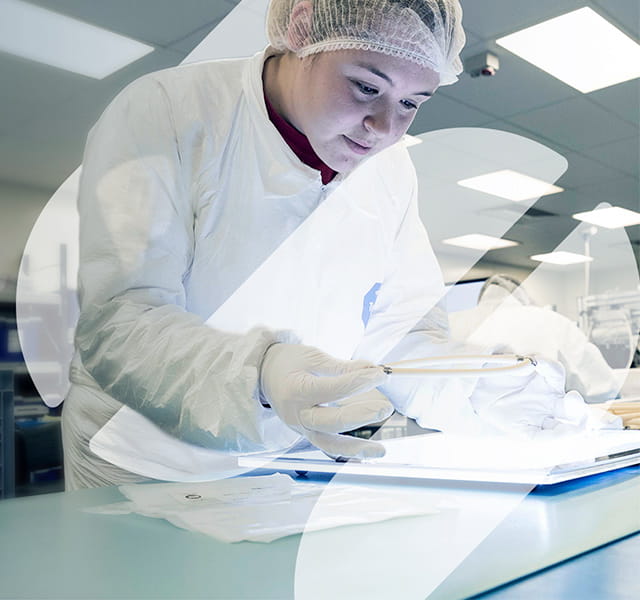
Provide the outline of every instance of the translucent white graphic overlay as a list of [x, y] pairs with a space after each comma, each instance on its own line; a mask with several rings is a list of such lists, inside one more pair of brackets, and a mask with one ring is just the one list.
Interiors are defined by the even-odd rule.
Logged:
[[[428, 484], [402, 480], [408, 499], [443, 506], [438, 514], [418, 518], [398, 519], [366, 527], [344, 528], [302, 536], [296, 570], [296, 596], [302, 598], [352, 597], [385, 598], [424, 598], [433, 592], [521, 503], [532, 486], [486, 489], [481, 486]], [[420, 214], [449, 282], [459, 281], [484, 254], [482, 250], [455, 249], [442, 243], [449, 238], [476, 233], [501, 238], [535, 201], [536, 197], [515, 203], [457, 185], [457, 181], [500, 170], [514, 170], [553, 184], [567, 168], [566, 158], [536, 142], [507, 132], [476, 128], [456, 128], [421, 134], [422, 143], [409, 149], [418, 173]], [[78, 224], [75, 206], [79, 168], [56, 192], [37, 221], [26, 246], [18, 281], [17, 308], [19, 333], [25, 360], [38, 390], [49, 407], [61, 404], [68, 390], [67, 374], [73, 351], [73, 332], [77, 319], [76, 280], [78, 264]], [[631, 246], [624, 230], [602, 231], [578, 226], [555, 250], [589, 254], [593, 259], [588, 266], [579, 265], [566, 269], [542, 264], [522, 284], [540, 306], [554, 306], [561, 315], [579, 322], [611, 365], [624, 370], [637, 343], [632, 330], [633, 305], [638, 295], [638, 275]], [[188, 62], [228, 56], [248, 55], [263, 47], [265, 0], [242, 1], [229, 15], [184, 61]], [[264, 255], [263, 270], [253, 270], [238, 289], [246, 298], [256, 298], [252, 292], [283, 273], [276, 253]], [[474, 318], [464, 337], [485, 340], [484, 333], [497, 331], [490, 319], [499, 318], [504, 307]], [[319, 330], [317, 343], [338, 354], [344, 351], [341, 340], [323, 340]], [[321, 497], [309, 522], [326, 517], [326, 508]], [[496, 338], [496, 345], [513, 343], [507, 332], [505, 339]], [[326, 487], [346, 482], [339, 474]], [[629, 307], [620, 311], [620, 295]]]

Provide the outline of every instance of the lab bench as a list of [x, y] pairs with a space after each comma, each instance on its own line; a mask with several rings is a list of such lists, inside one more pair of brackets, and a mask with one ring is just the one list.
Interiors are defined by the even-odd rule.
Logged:
[[[459, 508], [437, 514], [334, 529], [286, 537], [267, 544], [245, 542], [230, 544], [174, 527], [165, 521], [136, 515], [103, 515], [84, 512], [85, 508], [124, 500], [117, 488], [91, 489], [0, 501], [0, 598], [218, 598], [223, 599], [349, 598], [428, 598], [452, 600], [482, 594], [483, 600], [604, 598], [622, 600], [640, 597], [637, 569], [640, 559], [640, 500], [640, 467], [629, 468], [530, 491], [520, 488], [440, 482], [432, 484], [407, 480], [353, 481], [354, 485], [402, 486], [403, 492], [456, 498]], [[494, 519], [496, 523], [474, 547], [461, 545], [473, 524]], [[438, 571], [443, 555], [458, 556], [451, 569]], [[512, 507], [501, 519], [493, 508], [502, 503]], [[339, 478], [317, 477], [309, 480], [331, 486]]]

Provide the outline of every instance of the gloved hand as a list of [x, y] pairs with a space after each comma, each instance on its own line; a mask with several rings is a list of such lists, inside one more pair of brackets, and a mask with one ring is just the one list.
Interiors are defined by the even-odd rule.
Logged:
[[480, 378], [470, 398], [471, 405], [480, 418], [502, 431], [509, 433], [518, 433], [531, 436], [540, 431], [552, 429], [557, 432], [578, 432], [587, 430], [590, 412], [581, 395], [575, 391], [565, 392], [565, 372], [561, 363], [538, 358], [535, 370], [524, 370], [522, 374], [487, 377]]
[[[458, 425], [462, 412], [468, 412], [472, 418], [478, 419], [469, 405], [468, 398], [475, 385], [475, 380], [456, 377], [449, 378], [404, 376], [396, 373], [389, 377], [380, 390], [393, 404], [397, 412], [416, 420], [422, 427], [448, 429], [450, 425]], [[383, 360], [384, 364], [416, 358], [425, 358], [466, 354], [482, 354], [482, 350], [450, 344], [443, 341], [433, 341], [437, 337], [432, 332], [416, 331], [407, 334]]]
[[385, 382], [388, 377], [381, 368], [364, 361], [348, 361], [338, 360], [312, 347], [302, 345], [278, 343], [271, 346], [266, 353], [261, 367], [260, 384], [263, 397], [285, 424], [308, 439], [313, 444], [331, 457], [376, 458], [384, 455], [384, 447], [379, 443], [339, 434], [372, 423], [380, 422], [392, 414], [393, 407], [386, 397], [375, 388]]

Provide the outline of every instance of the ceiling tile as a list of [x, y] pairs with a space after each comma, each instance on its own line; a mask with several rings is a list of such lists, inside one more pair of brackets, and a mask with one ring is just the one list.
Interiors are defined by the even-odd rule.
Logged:
[[4, 53], [0, 58], [0, 79], [3, 83], [0, 95], [0, 134], [32, 118], [50, 107], [72, 98], [74, 86], [77, 82], [83, 80], [82, 76], [9, 55]]
[[629, 124], [583, 97], [568, 100], [523, 114], [510, 117], [509, 121], [524, 128], [534, 131], [548, 139], [574, 150], [580, 150], [613, 141], [617, 139], [629, 137]]
[[592, 3], [598, 12], [607, 18], [626, 33], [636, 39], [640, 37], [640, 2], [637, 0], [596, 0]]
[[613, 205], [622, 207], [637, 211], [640, 210], [640, 189], [638, 179], [633, 177], [621, 176], [614, 180], [586, 185], [577, 188], [575, 192], [587, 198], [599, 202], [607, 202]]
[[557, 244], [567, 236], [568, 232], [574, 228], [578, 222], [568, 216], [556, 217], [524, 217], [514, 225], [505, 235], [508, 239], [513, 239], [521, 242], [521, 244], [526, 245], [528, 250], [534, 250], [543, 252], [552, 250]]
[[[0, 131], [6, 134], [20, 130], [31, 122], [51, 119], [50, 112], [57, 106], [73, 106], [82, 113], [91, 102], [97, 111], [101, 111], [112, 98], [130, 82], [147, 73], [179, 64], [184, 55], [169, 50], [157, 49], [156, 51], [131, 64], [102, 80], [96, 80], [79, 75], [69, 74], [61, 69], [46, 68], [42, 86], [38, 83], [41, 65], [23, 60], [23, 73], [15, 73], [16, 80], [23, 90], [25, 100], [23, 109], [12, 105], [13, 112], [23, 113], [23, 118], [5, 118], [4, 113], [0, 119]], [[26, 92], [30, 87], [39, 91], [39, 99], [34, 97], [34, 105], [29, 103], [31, 95]], [[59, 80], [64, 85], [66, 92], [59, 90], [59, 84], [53, 83], [49, 89], [49, 81], [55, 82]], [[42, 102], [42, 95], [47, 95], [50, 88], [52, 92], [46, 102]], [[0, 74], [6, 61], [0, 60]]]
[[504, 131], [510, 132], [531, 139], [535, 139], [535, 132], [530, 131], [525, 128], [516, 125], [508, 121], [504, 120], [496, 120], [486, 124], [485, 127], [494, 129]]
[[473, 46], [481, 41], [479, 37], [469, 30], [468, 29], [465, 33], [466, 38], [465, 47], [473, 47]]
[[[621, 169], [615, 165], [607, 166], [610, 163], [603, 164], [603, 160], [597, 161], [602, 157], [595, 154], [590, 154], [591, 158], [572, 152], [567, 152], [564, 155], [568, 162], [568, 168], [566, 173], [558, 180], [557, 184], [564, 188], [576, 188], [588, 184], [608, 181], [619, 177]], [[590, 151], [585, 151], [588, 155]]]
[[460, 0], [463, 8], [463, 22], [476, 36], [486, 39], [492, 39], [541, 22], [545, 20], [584, 6], [584, 0]]
[[[238, 36], [238, 27], [227, 27], [221, 37], [226, 37], [227, 33], [232, 35], [230, 50], [223, 50], [224, 44], [218, 46], [221, 51], [212, 53], [206, 52], [206, 54], [215, 57], [230, 57], [250, 55], [266, 46], [265, 16], [267, 3], [263, 0], [243, 0], [243, 3], [230, 19], [231, 23], [237, 23], [243, 19], [252, 20], [243, 28], [242, 35]], [[214, 28], [210, 22], [185, 38], [172, 45], [173, 48], [190, 53]], [[244, 47], [244, 50], [238, 53], [238, 47]], [[217, 25], [219, 21], [214, 24]]]
[[584, 151], [587, 155], [600, 162], [605, 164], [618, 171], [621, 171], [637, 178], [639, 177], [640, 163], [640, 136], [633, 136], [633, 137], [592, 148]]
[[457, 127], [468, 127], [481, 126], [495, 119], [491, 116], [443, 95], [437, 93], [426, 102], [419, 111], [409, 131], [410, 134], [415, 135], [429, 131]]
[[532, 218], [524, 217], [504, 234], [505, 239], [512, 239], [520, 242], [520, 246], [510, 248], [511, 252], [504, 250], [491, 252], [490, 260], [507, 264], [534, 266], [540, 264], [530, 259], [531, 255], [553, 251], [557, 246], [565, 240], [576, 227], [577, 222], [569, 217], [541, 218]]
[[159, 50], [99, 83], [83, 78], [69, 88], [74, 102], [60, 102], [26, 120], [14, 124], [0, 139], [0, 181], [18, 182], [54, 190], [80, 164], [87, 133], [111, 99], [128, 83], [145, 73], [176, 64], [182, 57], [171, 51]]
[[581, 192], [577, 192], [574, 190], [567, 190], [562, 193], [540, 198], [535, 204], [535, 208], [545, 211], [552, 212], [559, 215], [570, 216], [578, 212], [584, 212], [592, 210], [600, 203], [599, 199], [588, 196]]
[[[503, 49], [498, 49], [495, 53], [500, 61], [500, 68], [495, 76], [473, 78], [465, 73], [455, 86], [441, 88], [439, 93], [461, 101], [493, 115], [499, 119], [574, 97], [578, 94], [573, 89], [526, 62], [510, 54]], [[480, 47], [472, 52], [480, 52]]]
[[97, 1], [62, 0], [30, 0], [43, 7], [134, 38], [140, 41], [160, 46], [168, 46], [192, 33], [206, 24], [215, 25], [238, 3], [233, 0], [180, 0], [119, 0]]
[[1, 55], [0, 60], [0, 81], [10, 81], [11, 85], [4, 86], [0, 95], [0, 133], [7, 134], [17, 130], [35, 119], [43, 119], [55, 106], [73, 104], [81, 108], [86, 101], [86, 95], [96, 95], [106, 99], [102, 106], [127, 84], [143, 74], [179, 64], [185, 54], [168, 50], [158, 49], [148, 55], [101, 80], [97, 80], [9, 55]]
[[589, 99], [633, 124], [637, 125], [640, 121], [640, 79], [636, 79], [596, 91], [588, 95]]
[[0, 137], [0, 181], [39, 187], [54, 191], [80, 163], [83, 145], [76, 122], [77, 115], [59, 120], [60, 129], [55, 128], [37, 135], [32, 131], [26, 133], [22, 136]]
[[589, 182], [600, 181], [618, 176], [620, 172], [613, 172], [605, 166], [569, 150], [563, 145], [547, 139], [534, 130], [516, 126], [508, 121], [501, 120], [488, 123], [485, 127], [513, 133], [535, 141], [556, 152], [568, 160], [567, 171], [555, 182], [563, 188], [570, 188], [585, 182], [580, 178], [585, 177]]
[[211, 33], [215, 26], [211, 24], [207, 24], [185, 37], [170, 45], [170, 48], [187, 54], [190, 52]]

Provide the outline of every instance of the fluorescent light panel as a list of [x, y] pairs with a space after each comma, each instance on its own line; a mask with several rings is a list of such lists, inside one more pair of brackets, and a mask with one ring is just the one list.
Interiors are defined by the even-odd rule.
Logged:
[[570, 265], [591, 262], [593, 258], [584, 255], [561, 251], [557, 251], [551, 253], [534, 255], [530, 257], [533, 260], [558, 265]]
[[596, 209], [591, 211], [578, 213], [573, 215], [574, 219], [589, 223], [595, 225], [610, 229], [622, 228], [628, 226], [640, 224], [640, 213], [619, 207], [607, 207], [609, 208]]
[[153, 47], [129, 38], [19, 0], [0, 0], [0, 50], [25, 58], [97, 79], [101, 79], [105, 77], [153, 51]]
[[502, 170], [458, 181], [458, 185], [514, 201], [522, 201], [564, 191], [564, 189], [549, 183], [512, 170]]
[[511, 34], [497, 40], [496, 43], [578, 90], [585, 93], [611, 86], [640, 76], [640, 45], [590, 8], [585, 7]]
[[490, 250], [510, 247], [518, 245], [518, 242], [494, 237], [482, 234], [470, 234], [444, 240], [443, 241], [444, 244], [477, 250], [489, 251]]

